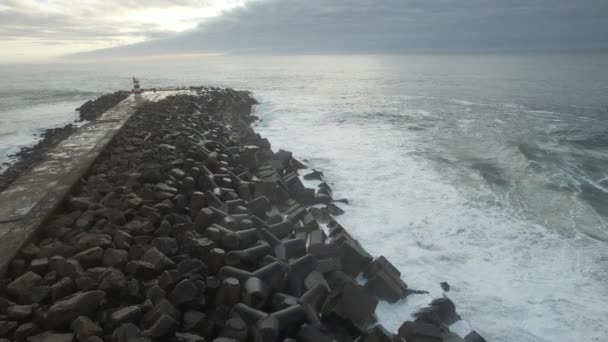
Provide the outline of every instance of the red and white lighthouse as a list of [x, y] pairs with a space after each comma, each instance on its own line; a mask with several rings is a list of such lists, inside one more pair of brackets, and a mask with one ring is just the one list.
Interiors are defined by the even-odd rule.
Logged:
[[140, 96], [142, 93], [142, 91], [140, 87], [140, 82], [137, 78], [133, 77], [133, 81], [134, 85], [133, 84], [133, 89], [132, 91], [135, 96]]

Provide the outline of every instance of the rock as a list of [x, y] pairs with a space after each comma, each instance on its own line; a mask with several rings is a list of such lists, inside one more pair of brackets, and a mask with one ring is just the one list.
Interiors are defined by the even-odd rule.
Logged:
[[324, 180], [324, 176], [322, 172], [315, 170], [314, 171], [307, 174], [302, 177], [306, 180], [317, 180], [322, 181]]
[[29, 304], [40, 303], [48, 294], [50, 290], [48, 286], [37, 286], [40, 282], [42, 278], [34, 272], [27, 272], [6, 286], [6, 292], [16, 298], [19, 303], [24, 304]]
[[332, 287], [333, 290], [328, 297], [323, 307], [323, 315], [330, 315], [334, 314], [341, 318], [349, 320], [357, 327], [364, 328], [375, 321], [375, 311], [378, 301], [374, 296], [370, 294], [362, 287], [358, 285], [348, 278], [338, 289]]
[[107, 267], [121, 267], [125, 265], [128, 261], [128, 252], [124, 250], [120, 249], [109, 248], [105, 250], [103, 257], [103, 265]]
[[18, 324], [18, 322], [14, 321], [0, 321], [0, 337], [7, 337], [11, 336], [12, 332], [17, 328]]
[[112, 236], [105, 234], [94, 233], [84, 235], [84, 236], [79, 239], [76, 245], [77, 248], [82, 251], [94, 247], [100, 247], [105, 248], [109, 247], [112, 243]]
[[207, 336], [210, 328], [210, 324], [208, 320], [207, 321], [207, 317], [204, 313], [194, 310], [190, 310], [185, 312], [183, 320], [183, 327], [188, 331], [194, 332], [203, 336]]
[[167, 314], [163, 314], [156, 320], [150, 328], [142, 332], [142, 336], [149, 337], [155, 339], [170, 335], [174, 332], [178, 325], [177, 321]]
[[206, 276], [207, 272], [207, 266], [201, 260], [197, 259], [187, 259], [180, 262], [177, 267], [178, 274], [182, 277], [186, 278], [191, 276], [195, 274], [199, 274], [205, 276]]
[[72, 257], [86, 267], [91, 267], [99, 265], [101, 261], [104, 256], [104, 250], [100, 247], [92, 247], [77, 254]]
[[42, 275], [48, 270], [49, 262], [48, 258], [37, 258], [33, 260], [32, 260], [30, 264], [30, 269], [34, 272], [40, 275]]
[[116, 248], [122, 250], [128, 250], [130, 247], [133, 240], [133, 237], [128, 233], [122, 230], [117, 230], [114, 234], [113, 236], [114, 242]]
[[72, 328], [75, 334], [78, 341], [82, 342], [86, 341], [89, 337], [96, 336], [101, 336], [104, 330], [101, 328], [87, 317], [81, 316], [73, 320], [71, 324], [71, 328]]
[[157, 269], [153, 264], [146, 262], [138, 260], [134, 260], [127, 263], [125, 268], [128, 273], [137, 279], [142, 280], [149, 280], [154, 278], [158, 275], [159, 271]]
[[151, 288], [149, 288], [146, 294], [146, 298], [150, 299], [153, 302], [157, 302], [161, 299], [166, 297], [166, 291], [163, 290], [158, 284], [154, 284]]
[[448, 292], [450, 291], [450, 284], [449, 286], [448, 282], [441, 282], [440, 285], [443, 291]]
[[201, 291], [195, 283], [185, 279], [176, 285], [171, 295], [171, 299], [174, 305], [178, 307], [185, 305], [192, 304], [196, 301], [201, 293]]
[[157, 303], [155, 304], [153, 308], [144, 315], [143, 320], [144, 326], [151, 326], [157, 319], [163, 315], [170, 315], [173, 319], [178, 320], [180, 319], [180, 312], [166, 299], [162, 299]]
[[34, 244], [33, 243], [29, 243], [21, 249], [20, 254], [20, 255], [29, 260], [36, 258], [40, 251], [40, 248]]
[[105, 342], [100, 337], [96, 336], [92, 336], [83, 341], [84, 342]]
[[170, 222], [166, 220], [162, 220], [158, 228], [154, 233], [155, 236], [162, 237], [166, 237], [170, 235], [173, 230], [173, 228]]
[[135, 325], [131, 323], [126, 323], [115, 329], [112, 334], [112, 342], [130, 342], [135, 341], [140, 334], [140, 329]]
[[205, 342], [206, 340], [202, 337], [201, 336], [189, 333], [175, 333], [175, 338], [177, 342]]
[[118, 326], [125, 323], [133, 323], [138, 322], [142, 315], [142, 309], [138, 306], [130, 306], [128, 307], [122, 308], [113, 312], [110, 316], [109, 324], [112, 326]]
[[177, 242], [174, 238], [164, 237], [158, 237], [152, 240], [152, 245], [162, 253], [168, 256], [172, 256], [178, 253], [178, 246]]
[[398, 331], [398, 335], [402, 338], [407, 342], [443, 342], [443, 337], [441, 329], [435, 325], [418, 322], [409, 322], [409, 321], [402, 324]]
[[40, 249], [37, 255], [38, 258], [45, 258], [43, 257], [49, 258], [57, 255], [65, 257], [74, 254], [75, 248], [57, 240], [56, 240], [40, 246]]
[[146, 253], [142, 256], [141, 260], [148, 263], [154, 265], [155, 269], [159, 271], [162, 271], [166, 269], [175, 267], [175, 263], [169, 258], [164, 254], [160, 252], [157, 248], [153, 247], [148, 249]]
[[59, 276], [64, 277], [68, 277], [72, 279], [75, 279], [86, 274], [78, 261], [73, 259], [66, 259], [60, 256], [54, 256], [49, 259], [50, 268], [55, 271]]
[[447, 296], [442, 298], [434, 299], [429, 306], [421, 309], [418, 312], [414, 313], [414, 317], [416, 317], [416, 321], [419, 321], [439, 325], [443, 324], [450, 325], [460, 319], [459, 315], [456, 313], [456, 309], [454, 304]]
[[52, 305], [48, 310], [45, 316], [44, 325], [51, 328], [61, 327], [70, 323], [71, 321], [79, 316], [87, 316], [96, 311], [103, 301], [105, 297], [105, 293], [102, 291], [96, 290], [94, 291], [77, 293], [61, 300]]
[[25, 340], [29, 337], [39, 332], [39, 327], [33, 322], [29, 322], [21, 325], [17, 328], [14, 334], [15, 338], [18, 340]]
[[[391, 302], [397, 301], [408, 295], [408, 286], [400, 277], [400, 273], [385, 257], [380, 256], [371, 263], [365, 272], [365, 276], [369, 279], [365, 286], [365, 287], [377, 295], [381, 299]], [[346, 245], [353, 244], [353, 242], [348, 241], [343, 244]]]
[[119, 270], [114, 268], [110, 268], [104, 272], [99, 283], [99, 289], [111, 293], [119, 293], [126, 287], [127, 281], [126, 276]]
[[164, 271], [159, 277], [157, 283], [160, 288], [164, 290], [166, 290], [173, 286], [180, 278], [179, 272], [175, 270], [171, 270], [169, 271]]
[[26, 340], [29, 342], [72, 342], [74, 338], [74, 333], [59, 333], [50, 331], [46, 331], [46, 332], [30, 337]]
[[54, 302], [59, 300], [71, 294], [75, 291], [75, 285], [73, 281], [69, 277], [65, 277], [60, 279], [57, 283], [53, 284], [50, 289], [51, 294], [51, 298]]
[[33, 306], [31, 305], [15, 305], [10, 307], [9, 307], [7, 311], [7, 316], [11, 319], [18, 321], [23, 321], [32, 314], [33, 310]]
[[98, 281], [92, 277], [88, 276], [83, 276], [85, 277], [80, 277], [75, 280], [76, 288], [81, 291], [90, 291], [96, 289], [98, 285]]
[[361, 336], [357, 340], [357, 342], [397, 342], [394, 335], [389, 332], [381, 325], [376, 325], [376, 326], [369, 328], [362, 332]]
[[468, 335], [464, 337], [464, 341], [467, 342], [486, 342], [486, 340], [475, 331], [471, 331]]

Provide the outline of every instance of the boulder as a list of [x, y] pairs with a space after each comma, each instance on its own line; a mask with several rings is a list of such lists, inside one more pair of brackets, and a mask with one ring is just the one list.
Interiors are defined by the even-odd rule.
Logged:
[[72, 342], [74, 338], [74, 333], [60, 333], [51, 331], [47, 331], [37, 335], [32, 336], [27, 339], [28, 342]]
[[109, 248], [105, 250], [103, 258], [103, 265], [107, 267], [121, 267], [125, 265], [128, 261], [128, 252], [124, 250], [120, 249]]
[[85, 292], [80, 292], [72, 295], [57, 302], [50, 307], [46, 313], [44, 321], [41, 323], [50, 328], [55, 328], [68, 325], [72, 320], [80, 316], [87, 316], [95, 312], [105, 298], [105, 292], [98, 290]]
[[82, 342], [86, 341], [89, 337], [96, 336], [101, 336], [103, 332], [102, 328], [101, 328], [87, 317], [81, 316], [73, 320], [71, 324], [71, 328], [72, 328], [75, 334], [78, 341]]

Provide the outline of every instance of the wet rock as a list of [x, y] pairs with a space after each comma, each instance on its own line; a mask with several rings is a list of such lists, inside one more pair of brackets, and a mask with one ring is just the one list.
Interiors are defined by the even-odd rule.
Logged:
[[84, 276], [79, 278], [78, 277], [75, 281], [76, 287], [79, 291], [85, 291], [83, 292], [90, 291], [96, 289], [98, 285], [98, 281], [92, 277], [88, 276]]
[[74, 333], [61, 333], [49, 331], [45, 332], [37, 335], [32, 336], [27, 339], [28, 342], [72, 342], [74, 338]]
[[206, 340], [202, 337], [201, 336], [189, 333], [175, 333], [175, 338], [177, 342], [205, 342]]
[[18, 322], [14, 321], [0, 321], [0, 337], [9, 337], [18, 326]]
[[17, 277], [21, 275], [25, 272], [26, 265], [26, 261], [23, 259], [15, 259], [9, 264], [9, 268], [7, 273], [12, 277]]
[[187, 259], [180, 262], [177, 267], [177, 271], [180, 276], [184, 278], [189, 277], [195, 274], [198, 274], [206, 276], [207, 272], [207, 267], [201, 260], [195, 259]]
[[29, 322], [21, 325], [15, 330], [14, 335], [17, 340], [25, 340], [29, 337], [38, 333], [39, 329], [38, 325], [33, 322]]
[[450, 284], [449, 286], [448, 282], [441, 282], [440, 285], [443, 291], [448, 292], [450, 291]]
[[369, 328], [362, 332], [361, 336], [357, 340], [357, 342], [397, 342], [395, 336], [389, 332], [381, 325], [376, 325], [375, 327]]
[[112, 342], [130, 342], [136, 340], [140, 334], [140, 329], [135, 325], [131, 323], [127, 323], [120, 326], [113, 331], [112, 336]]
[[317, 170], [314, 170], [314, 171], [307, 174], [302, 177], [306, 180], [317, 180], [322, 181], [324, 180], [324, 176], [323, 173]]
[[169, 315], [163, 314], [154, 322], [150, 328], [142, 332], [142, 336], [149, 337], [155, 339], [161, 338], [169, 335], [173, 333], [178, 326], [178, 322]]
[[111, 293], [119, 293], [127, 286], [127, 281], [126, 277], [123, 272], [117, 269], [113, 268], [108, 268], [103, 274], [99, 283], [99, 289]]
[[36, 258], [31, 261], [30, 265], [30, 269], [34, 272], [40, 275], [42, 275], [48, 270], [49, 262], [48, 258]]
[[122, 308], [113, 312], [110, 316], [109, 323], [112, 326], [118, 326], [125, 323], [134, 323], [138, 322], [142, 315], [142, 309], [138, 306], [130, 306], [128, 307]]
[[171, 316], [175, 320], [180, 320], [180, 312], [166, 299], [161, 299], [155, 304], [153, 308], [146, 313], [143, 318], [143, 322], [145, 326], [150, 326], [163, 315], [167, 315]]
[[75, 248], [57, 240], [55, 240], [45, 244], [41, 244], [40, 249], [37, 255], [38, 258], [47, 258], [58, 255], [61, 256], [66, 257], [74, 254]]
[[112, 243], [112, 236], [105, 234], [94, 233], [90, 233], [92, 234], [87, 234], [80, 238], [77, 243], [77, 248], [82, 251], [90, 248], [97, 247], [108, 248]]
[[23, 321], [31, 315], [33, 311], [33, 306], [31, 305], [16, 305], [9, 307], [7, 310], [7, 314], [8, 318], [14, 320], [22, 322]]
[[409, 321], [402, 324], [398, 331], [398, 335], [402, 338], [407, 342], [443, 342], [443, 337], [441, 329], [435, 325], [417, 322], [409, 322]]
[[84, 342], [105, 342], [100, 337], [96, 336], [92, 336], [83, 341]]
[[141, 261], [149, 263], [153, 265], [157, 271], [162, 271], [166, 269], [175, 267], [175, 263], [171, 259], [154, 247], [148, 249], [146, 253], [142, 256]]
[[77, 339], [82, 342], [86, 341], [89, 337], [96, 336], [102, 336], [103, 331], [100, 327], [88, 318], [84, 316], [80, 316], [73, 320], [71, 324], [71, 327], [75, 334]]
[[177, 284], [171, 294], [171, 299], [174, 305], [178, 306], [178, 307], [186, 305], [195, 303], [199, 297], [203, 290], [193, 282], [186, 279]]
[[75, 285], [73, 281], [69, 277], [64, 277], [50, 287], [51, 298], [54, 302], [59, 300], [75, 292]]
[[172, 238], [166, 237], [158, 237], [152, 240], [152, 245], [156, 248], [162, 253], [168, 256], [172, 256], [178, 253], [178, 245], [176, 240]]
[[133, 240], [133, 237], [128, 233], [122, 230], [118, 230], [114, 233], [113, 237], [114, 243], [116, 248], [119, 249], [124, 250], [128, 250], [130, 247]]
[[6, 292], [16, 298], [18, 303], [25, 304], [32, 304], [41, 302], [49, 293], [49, 286], [38, 286], [42, 278], [34, 272], [28, 272], [13, 281], [6, 286]]
[[52, 305], [48, 310], [42, 323], [46, 326], [52, 328], [60, 327], [66, 325], [79, 316], [87, 316], [92, 313], [94, 313], [104, 300], [106, 294], [102, 291], [96, 290], [94, 291], [77, 293], [61, 300]]
[[205, 314], [199, 311], [194, 310], [190, 310], [185, 312], [183, 319], [183, 327], [188, 331], [194, 332], [203, 336], [207, 336], [209, 332], [210, 327], [210, 323], [207, 318]]
[[104, 252], [103, 248], [99, 247], [92, 247], [77, 254], [72, 257], [85, 267], [92, 267], [101, 264], [101, 261], [104, 256]]
[[447, 296], [442, 298], [435, 299], [428, 305], [430, 306], [420, 309], [418, 312], [414, 313], [414, 317], [416, 317], [416, 321], [420, 321], [434, 324], [439, 325], [443, 324], [450, 325], [460, 319], [459, 315], [456, 313], [456, 309], [454, 304]]
[[149, 288], [146, 294], [146, 298], [150, 299], [151, 301], [155, 303], [159, 301], [160, 299], [165, 298], [167, 293], [157, 284], [155, 284], [150, 288]]
[[138, 260], [134, 260], [127, 263], [125, 268], [128, 273], [137, 279], [144, 280], [149, 280], [154, 278], [158, 275], [159, 271], [157, 269], [153, 264], [146, 262]]
[[351, 280], [346, 280], [339, 289], [333, 289], [326, 301], [323, 308], [323, 313], [327, 315], [336, 315], [344, 319], [351, 321], [354, 326], [364, 328], [376, 321], [375, 310], [378, 301], [374, 296], [369, 293], [362, 287], [358, 285]]
[[103, 265], [107, 267], [121, 267], [125, 265], [128, 261], [128, 252], [120, 249], [109, 248], [105, 250], [103, 257]]
[[34, 244], [33, 243], [29, 243], [21, 249], [20, 254], [25, 259], [29, 260], [33, 259], [37, 257], [40, 251], [40, 248]]
[[475, 331], [471, 331], [468, 335], [464, 337], [464, 341], [467, 342], [486, 342], [486, 340]]
[[66, 259], [60, 256], [54, 256], [49, 259], [50, 268], [56, 272], [59, 276], [64, 277], [68, 277], [72, 279], [75, 279], [84, 275], [85, 275], [84, 270], [78, 261], [74, 259]]

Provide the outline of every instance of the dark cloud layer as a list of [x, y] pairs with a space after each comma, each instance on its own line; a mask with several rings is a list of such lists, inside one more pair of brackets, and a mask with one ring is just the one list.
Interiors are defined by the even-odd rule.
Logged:
[[289, 53], [391, 52], [441, 50], [483, 50], [608, 47], [608, 1], [604, 0], [352, 0], [253, 0], [249, 4], [200, 25], [197, 29], [171, 37], [128, 46], [104, 50], [79, 56], [112, 56], [176, 53], [227, 52], [266, 52]]

